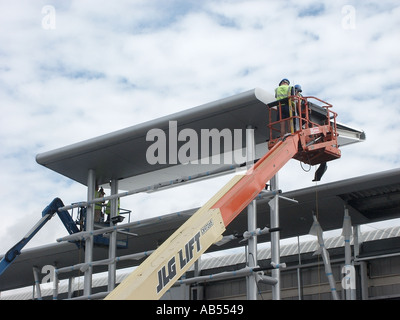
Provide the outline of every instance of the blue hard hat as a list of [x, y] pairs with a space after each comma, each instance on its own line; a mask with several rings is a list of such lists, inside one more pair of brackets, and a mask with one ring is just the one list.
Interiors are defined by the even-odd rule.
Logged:
[[296, 84], [294, 87], [296, 91], [297, 90], [298, 92], [302, 92], [302, 90], [301, 85]]
[[285, 78], [281, 80], [279, 84], [279, 86], [284, 82], [288, 82], [286, 83], [290, 84], [290, 81], [287, 79]]

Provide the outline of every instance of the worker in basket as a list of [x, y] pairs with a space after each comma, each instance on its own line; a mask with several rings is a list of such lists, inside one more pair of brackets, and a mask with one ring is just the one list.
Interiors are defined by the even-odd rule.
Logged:
[[[112, 223], [115, 224], [123, 221], [124, 217], [120, 216], [120, 198], [118, 198], [117, 216], [111, 218]], [[109, 200], [106, 205], [105, 212], [106, 216], [107, 214], [107, 220], [104, 222], [108, 223], [110, 222], [111, 206], [111, 201], [113, 200]]]
[[[295, 99], [294, 103], [295, 105], [295, 111], [296, 115], [298, 115], [303, 119], [302, 122], [303, 129], [306, 121], [304, 120], [306, 117], [306, 110], [305, 101], [303, 98], [301, 85], [297, 84], [294, 87], [294, 93], [295, 97], [298, 97], [298, 99]], [[295, 126], [297, 131], [299, 128], [299, 121], [300, 120], [296, 119], [296, 124]], [[300, 111], [300, 115], [299, 113]]]
[[[285, 100], [281, 102], [281, 110], [278, 109], [277, 117], [277, 121], [289, 118], [293, 115], [293, 111], [291, 99], [289, 97], [294, 95], [294, 87], [290, 85], [290, 81], [285, 78], [280, 81], [279, 86], [275, 90], [275, 98], [278, 100]], [[293, 121], [285, 121], [281, 123], [281, 133], [283, 134], [287, 132], [293, 132]], [[287, 123], [288, 128], [285, 127]]]
[[[101, 222], [102, 218], [102, 209], [104, 202], [97, 202], [95, 203], [95, 207], [94, 222], [96, 223]], [[102, 187], [98, 188], [97, 184], [96, 186], [96, 190], [94, 196], [96, 198], [101, 198], [105, 196], [105, 193], [103, 188]]]

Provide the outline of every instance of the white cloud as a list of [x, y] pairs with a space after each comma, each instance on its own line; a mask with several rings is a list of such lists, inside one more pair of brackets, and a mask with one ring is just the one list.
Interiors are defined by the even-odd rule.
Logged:
[[[49, 202], [58, 195], [66, 204], [85, 199], [86, 191], [84, 187], [38, 165], [35, 161], [36, 154], [126, 127], [257, 87], [272, 91], [283, 76], [302, 85], [305, 94], [315, 95], [332, 103], [339, 114], [339, 121], [366, 130], [367, 142], [343, 148], [343, 159], [331, 163], [324, 178], [326, 182], [399, 167], [399, 107], [395, 104], [400, 92], [399, 48], [393, 44], [399, 39], [400, 6], [394, 1], [353, 1], [356, 15], [355, 29], [347, 30], [342, 27], [342, 8], [348, 1], [323, 2], [312, 0], [296, 1], [157, 1], [153, 0], [108, 2], [104, 1], [72, 1], [55, 2], [56, 24], [54, 30], [44, 30], [41, 25], [44, 15], [41, 10], [49, 1], [0, 1], [0, 108], [1, 112], [0, 139], [2, 182], [2, 224], [0, 235], [0, 252], [4, 252], [27, 232]], [[177, 190], [156, 194], [161, 203], [155, 203], [154, 196], [142, 195], [125, 201], [137, 212], [168, 213], [198, 206], [205, 202], [213, 189], [201, 182], [197, 194], [194, 186], [176, 189], [183, 194], [195, 192], [197, 197], [186, 197], [183, 203], [169, 201]], [[280, 182], [282, 189], [287, 190], [310, 185], [314, 172], [304, 173], [297, 161], [292, 161], [282, 170]], [[64, 233], [60, 222], [55, 218], [50, 222], [61, 227], [44, 228], [32, 245], [51, 242]]]

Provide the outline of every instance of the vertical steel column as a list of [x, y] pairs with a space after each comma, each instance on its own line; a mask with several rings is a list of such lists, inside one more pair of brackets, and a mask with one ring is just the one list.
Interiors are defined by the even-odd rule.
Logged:
[[[94, 200], [96, 181], [95, 171], [91, 168], [88, 172], [88, 181], [87, 183], [88, 189], [87, 197], [88, 201]], [[84, 295], [88, 297], [91, 293], [92, 283], [92, 267], [90, 264], [84, 274]], [[85, 239], [85, 263], [91, 264], [93, 257], [93, 236], [91, 235]], [[86, 231], [93, 231], [94, 225], [94, 212], [95, 204], [91, 204], [87, 206], [86, 219]]]
[[343, 231], [342, 235], [344, 235], [345, 249], [345, 264], [346, 272], [349, 271], [346, 275], [347, 281], [348, 279], [349, 284], [347, 283], [345, 290], [345, 294], [346, 300], [355, 300], [355, 269], [352, 263], [352, 256], [350, 239], [352, 232], [351, 219], [349, 215], [349, 210], [345, 205], [344, 212], [344, 216]]
[[[115, 230], [110, 234], [109, 245], [109, 259], [113, 262], [109, 264], [108, 273], [108, 291], [112, 291], [115, 287], [116, 279], [116, 262], [114, 261], [116, 256], [117, 238], [117, 231]], [[113, 217], [117, 216], [118, 212], [118, 198], [110, 200], [110, 216], [109, 218], [111, 227], [113, 225], [112, 220]], [[118, 180], [114, 179], [111, 182], [111, 195], [118, 194]]]
[[368, 284], [368, 276], [367, 265], [366, 261], [359, 261], [358, 263], [360, 270], [360, 286], [361, 296], [361, 300], [367, 300], [369, 299]]
[[[277, 282], [272, 288], [272, 296], [274, 300], [280, 300], [280, 271], [279, 267], [280, 261], [280, 231], [275, 232], [271, 233], [271, 263], [275, 263], [276, 268], [272, 269], [271, 277], [276, 278]], [[270, 211], [270, 220], [271, 228], [279, 228], [279, 198], [277, 194], [273, 199], [269, 201]], [[270, 180], [271, 186], [271, 190], [278, 190], [278, 173]]]
[[[368, 279], [363, 273], [364, 271], [365, 263], [360, 262], [356, 264], [358, 265], [356, 276], [358, 276], [357, 279], [360, 279], [359, 288], [358, 290], [355, 290], [355, 295], [354, 299], [357, 299], [357, 292], [359, 292], [359, 299], [362, 300], [367, 300], [368, 298], [368, 283], [364, 281], [364, 279]], [[361, 232], [360, 225], [354, 225], [353, 228], [353, 246], [354, 254], [353, 252], [354, 260], [356, 260], [357, 259], [360, 253], [360, 246], [362, 242], [362, 237]], [[354, 266], [354, 262], [353, 260], [353, 264]]]
[[[191, 293], [195, 292], [197, 294], [194, 296], [192, 296], [192, 299], [195, 300], [203, 300], [203, 284], [197, 283], [196, 284], [196, 285], [192, 287], [188, 287], [192, 289]], [[201, 273], [201, 261], [202, 257], [201, 255], [199, 259], [195, 261], [194, 266], [194, 277], [199, 277]]]
[[71, 299], [73, 297], [74, 293], [74, 279], [76, 278], [72, 277], [69, 277], [68, 280], [68, 299]]
[[53, 278], [53, 300], [57, 300], [58, 299], [59, 283], [58, 275], [55, 271], [54, 273]]
[[[38, 268], [37, 267], [33, 267], [33, 271], [35, 283], [34, 289], [33, 293], [35, 293], [35, 287], [36, 289], [37, 300], [42, 300], [41, 291], [40, 281], [40, 277], [39, 275], [40, 273]], [[35, 294], [33, 294], [33, 299], [35, 298]]]
[[[251, 126], [247, 126], [246, 131], [246, 150], [247, 166], [248, 170], [254, 164], [255, 154], [255, 147], [254, 128]], [[257, 237], [253, 235], [253, 236], [248, 239], [248, 254], [247, 259], [248, 263], [248, 267], [253, 268], [257, 266]], [[254, 200], [247, 206], [247, 212], [248, 230], [251, 231], [255, 230], [257, 228], [256, 209], [256, 201]], [[255, 274], [252, 274], [246, 277], [247, 281], [247, 300], [257, 300], [257, 280]]]
[[360, 235], [360, 226], [358, 225], [354, 225], [353, 228], [353, 240], [354, 256], [355, 260], [359, 255], [360, 251], [360, 244], [361, 240]]
[[301, 249], [299, 236], [297, 236], [298, 248], [298, 261], [299, 265], [297, 269], [298, 290], [298, 298], [299, 300], [303, 300], [303, 283], [302, 279], [301, 260]]

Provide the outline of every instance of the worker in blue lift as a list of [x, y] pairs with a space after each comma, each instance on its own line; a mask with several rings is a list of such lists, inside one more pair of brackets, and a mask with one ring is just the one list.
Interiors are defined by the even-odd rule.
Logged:
[[[101, 222], [103, 213], [102, 214], [102, 209], [104, 202], [104, 201], [102, 202], [97, 202], [95, 203], [95, 207], [94, 222], [97, 223]], [[95, 193], [94, 198], [101, 198], [105, 196], [105, 193], [103, 188], [98, 188], [97, 184]]]
[[[106, 205], [105, 212], [105, 213], [107, 216], [107, 218], [105, 222], [108, 223], [110, 222], [111, 208], [111, 200], [109, 200]], [[118, 217], [120, 213], [120, 198], [118, 198], [117, 215]], [[121, 219], [115, 219], [117, 221]]]

